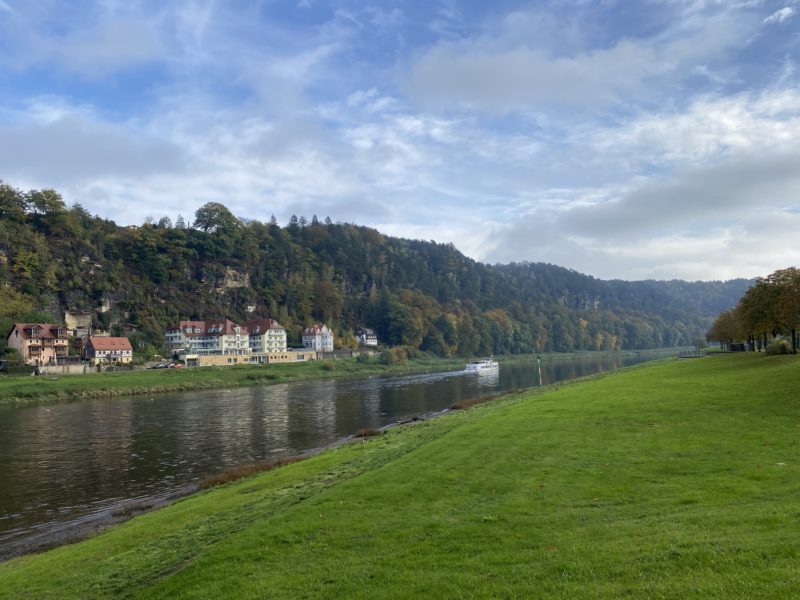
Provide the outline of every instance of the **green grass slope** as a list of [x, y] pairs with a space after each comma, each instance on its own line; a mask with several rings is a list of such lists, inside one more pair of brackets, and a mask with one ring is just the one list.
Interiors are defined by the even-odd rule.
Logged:
[[743, 355], [663, 362], [541, 392], [528, 392], [333, 450], [311, 459], [192, 497], [165, 509], [137, 518], [87, 542], [0, 564], [0, 598], [456, 598], [460, 597], [659, 598], [797, 598], [800, 592], [800, 362], [794, 358]]

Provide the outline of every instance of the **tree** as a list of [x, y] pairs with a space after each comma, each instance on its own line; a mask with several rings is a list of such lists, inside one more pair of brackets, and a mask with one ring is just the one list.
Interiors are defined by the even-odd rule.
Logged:
[[767, 283], [777, 288], [775, 292], [775, 303], [776, 321], [784, 333], [790, 333], [792, 340], [792, 353], [796, 355], [798, 346], [797, 333], [797, 326], [800, 321], [800, 271], [796, 268], [793, 267], [776, 271], [766, 278]]
[[216, 202], [209, 202], [200, 207], [195, 214], [195, 220], [193, 226], [198, 229], [211, 233], [230, 232], [236, 229], [240, 222], [224, 205]]
[[0, 220], [8, 219], [8, 220], [20, 222], [26, 220], [26, 201], [24, 195], [18, 190], [0, 180]]
[[758, 344], [766, 347], [768, 333], [775, 333], [777, 329], [776, 304], [776, 296], [777, 288], [771, 285], [763, 278], [758, 278], [755, 284], [746, 291], [739, 304], [738, 313], [742, 327], [751, 340], [758, 340]]
[[31, 210], [37, 214], [48, 215], [65, 212], [66, 206], [60, 194], [51, 189], [44, 189], [42, 190], [33, 190], [28, 193], [28, 204]]
[[736, 341], [744, 339], [744, 335], [737, 309], [731, 309], [720, 314], [714, 322], [712, 326], [706, 334], [706, 338], [710, 341], [719, 341], [723, 348]]

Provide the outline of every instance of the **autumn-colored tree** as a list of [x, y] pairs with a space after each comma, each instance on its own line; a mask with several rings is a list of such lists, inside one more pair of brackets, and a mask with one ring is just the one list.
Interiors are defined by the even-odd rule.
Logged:
[[709, 341], [715, 341], [720, 343], [724, 348], [737, 341], [744, 340], [746, 336], [743, 331], [737, 308], [722, 312], [707, 332], [706, 337]]
[[767, 277], [766, 281], [774, 288], [774, 301], [775, 321], [783, 333], [790, 333], [792, 341], [792, 352], [796, 355], [798, 346], [797, 327], [800, 322], [800, 272], [797, 268], [792, 267], [776, 271]]

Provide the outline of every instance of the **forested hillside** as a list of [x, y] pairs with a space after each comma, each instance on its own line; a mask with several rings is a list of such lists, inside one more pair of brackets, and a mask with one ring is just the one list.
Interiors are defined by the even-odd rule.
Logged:
[[78, 204], [67, 207], [58, 193], [50, 189], [23, 192], [0, 182], [0, 322], [4, 338], [13, 320], [61, 319], [65, 310], [90, 312], [96, 324], [132, 338], [139, 351], [160, 349], [164, 325], [182, 318], [273, 316], [286, 327], [290, 343], [298, 343], [301, 327], [323, 320], [336, 332], [339, 345], [354, 345], [353, 327], [373, 327], [383, 343], [422, 349], [442, 355], [465, 355], [655, 347], [688, 344], [701, 337], [718, 313], [731, 307], [752, 282], [743, 279], [726, 282], [603, 281], [554, 265], [525, 263], [491, 266], [467, 258], [451, 244], [392, 238], [364, 226], [293, 217], [288, 225], [239, 220], [220, 203], [205, 204], [190, 218], [150, 220], [137, 227], [124, 227], [89, 213]]

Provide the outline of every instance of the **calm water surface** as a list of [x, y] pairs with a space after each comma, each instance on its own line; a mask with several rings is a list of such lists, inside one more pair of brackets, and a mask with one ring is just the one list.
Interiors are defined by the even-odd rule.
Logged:
[[[411, 417], [446, 409], [456, 402], [496, 392], [540, 385], [535, 363], [502, 365], [498, 373], [477, 375], [454, 372], [383, 378], [309, 381], [259, 387], [68, 402], [17, 407], [0, 407], [0, 550], [29, 541], [55, 529], [73, 526], [139, 501], [168, 496], [196, 483], [202, 477], [240, 464], [292, 455], [330, 444], [365, 427], [379, 427]], [[542, 380], [546, 384], [639, 363], [660, 355], [644, 353], [634, 356], [592, 356], [542, 362]]]

